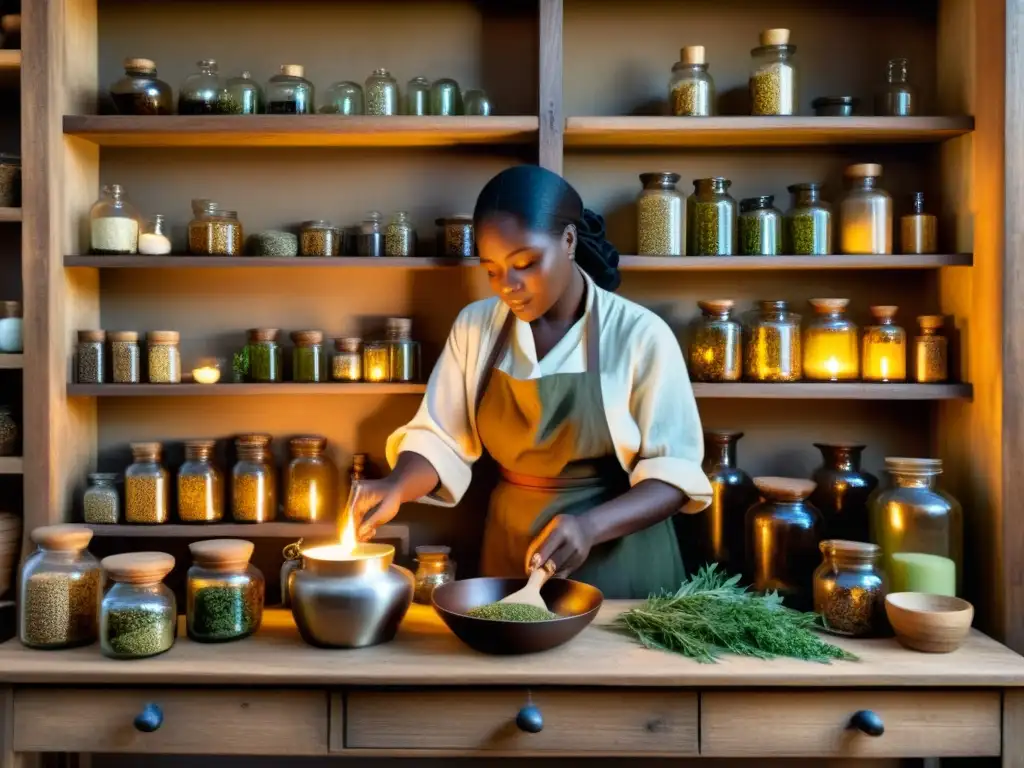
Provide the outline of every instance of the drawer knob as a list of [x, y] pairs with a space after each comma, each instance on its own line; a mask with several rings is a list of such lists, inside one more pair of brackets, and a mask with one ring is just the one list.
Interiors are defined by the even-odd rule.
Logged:
[[884, 733], [884, 724], [880, 716], [874, 712], [869, 710], [860, 710], [853, 714], [850, 721], [850, 727], [856, 729], [869, 736], [876, 737], [881, 737]]
[[539, 709], [534, 704], [528, 704], [521, 709], [518, 714], [516, 719], [516, 723], [519, 729], [527, 733], [538, 733], [542, 731], [543, 727], [543, 717]]
[[134, 718], [134, 727], [139, 731], [145, 733], [151, 733], [159, 729], [163, 721], [163, 714], [162, 710], [157, 704], [151, 703], [147, 703], [139, 714]]

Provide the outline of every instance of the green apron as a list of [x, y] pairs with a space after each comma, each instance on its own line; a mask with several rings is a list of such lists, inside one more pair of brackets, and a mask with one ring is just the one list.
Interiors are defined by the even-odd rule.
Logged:
[[[529, 380], [515, 379], [494, 367], [505, 349], [516, 319], [510, 312], [486, 363], [477, 406], [477, 425], [482, 444], [501, 469], [501, 478], [492, 494], [483, 539], [481, 575], [515, 577], [524, 575], [526, 550], [532, 541], [557, 514], [580, 515], [624, 493], [629, 489], [629, 479], [616, 457], [603, 403], [600, 374], [598, 311], [595, 301], [585, 326], [587, 371], [580, 373], [560, 373]], [[587, 561], [569, 577], [598, 587], [606, 598], [642, 599], [654, 592], [677, 589], [685, 575], [681, 554], [670, 518], [646, 529], [592, 548]]]

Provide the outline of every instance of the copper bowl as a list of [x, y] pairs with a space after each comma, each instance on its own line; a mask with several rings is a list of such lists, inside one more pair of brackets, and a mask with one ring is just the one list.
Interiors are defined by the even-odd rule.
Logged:
[[582, 631], [595, 617], [603, 602], [602, 592], [589, 584], [565, 579], [550, 579], [540, 591], [548, 606], [558, 617], [547, 621], [531, 622], [502, 621], [476, 618], [466, 615], [469, 610], [498, 601], [525, 586], [527, 578], [476, 578], [448, 583], [435, 589], [433, 593], [433, 604], [443, 621], [462, 642], [480, 652], [498, 655], [516, 655], [545, 651], [566, 643]]

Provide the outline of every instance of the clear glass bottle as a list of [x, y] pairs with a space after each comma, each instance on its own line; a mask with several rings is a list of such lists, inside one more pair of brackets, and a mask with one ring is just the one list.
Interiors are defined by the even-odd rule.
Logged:
[[849, 190], [840, 205], [840, 226], [841, 232], [840, 249], [843, 254], [892, 254], [893, 213], [892, 200], [889, 194], [878, 185], [882, 172], [882, 165], [870, 163], [849, 166], [845, 173], [849, 183]]
[[116, 659], [136, 659], [154, 656], [167, 651], [173, 646], [177, 628], [177, 606], [173, 591], [163, 584], [163, 580], [174, 568], [175, 560], [171, 555], [160, 552], [136, 552], [106, 557], [101, 564], [107, 577], [112, 584], [103, 597], [100, 614], [100, 648], [103, 655]]
[[923, 192], [914, 192], [912, 200], [913, 213], [902, 216], [900, 220], [901, 228], [901, 252], [905, 254], [935, 254], [938, 249], [937, 242], [938, 236], [937, 217], [925, 212], [925, 201]]
[[912, 116], [918, 113], [918, 102], [915, 91], [908, 81], [908, 61], [904, 58], [889, 59], [887, 66], [887, 80], [886, 84], [876, 97], [876, 114], [884, 116]]
[[237, 460], [232, 473], [232, 516], [235, 521], [256, 523], [272, 521], [277, 515], [277, 481], [276, 472], [269, 456], [269, 440], [260, 435], [246, 435], [236, 439]]
[[293, 381], [299, 383], [318, 383], [323, 381], [324, 362], [323, 343], [323, 332], [312, 330], [292, 332], [290, 335], [294, 345], [292, 360]]
[[147, 335], [148, 359], [148, 383], [165, 384], [177, 384], [181, 382], [180, 334], [175, 331], [149, 331]]
[[713, 115], [715, 110], [715, 89], [714, 82], [708, 71], [705, 46], [684, 46], [680, 53], [680, 60], [673, 66], [669, 84], [669, 101], [671, 113], [676, 116], [700, 116], [705, 117]]
[[370, 211], [360, 225], [360, 232], [358, 236], [358, 256], [373, 257], [383, 257], [385, 252], [385, 237], [381, 214], [377, 211]]
[[283, 361], [279, 343], [280, 330], [276, 329], [257, 328], [248, 330], [248, 340], [247, 345], [249, 360], [249, 381], [253, 383], [275, 383], [283, 381]]
[[738, 222], [740, 254], [750, 256], [772, 256], [782, 254], [782, 214], [774, 205], [774, 196], [769, 195], [752, 198], [747, 198], [740, 201], [740, 213]]
[[280, 72], [269, 79], [266, 91], [267, 110], [268, 114], [315, 114], [315, 89], [313, 83], [304, 77], [304, 69], [303, 65], [287, 64], [280, 67]]
[[363, 360], [362, 364], [364, 381], [374, 383], [388, 382], [390, 378], [390, 344], [386, 341], [368, 341], [363, 344]]
[[692, 382], [724, 382], [739, 381], [742, 376], [742, 332], [740, 323], [731, 317], [735, 302], [731, 300], [708, 300], [697, 302], [702, 314], [694, 326], [692, 338], [688, 348], [688, 371]]
[[407, 212], [403, 211], [397, 211], [385, 229], [385, 255], [389, 257], [411, 257], [415, 255], [416, 245], [416, 232], [412, 225]]
[[110, 94], [115, 107], [120, 115], [169, 115], [174, 113], [173, 96], [171, 86], [157, 77], [156, 64], [151, 60], [140, 58], [126, 58], [123, 62], [126, 75], [110, 86]]
[[163, 215], [157, 214], [146, 220], [138, 239], [138, 250], [141, 255], [167, 255], [171, 253], [172, 245], [169, 235], [169, 230]]
[[749, 82], [752, 116], [789, 116], [797, 114], [799, 107], [797, 92], [797, 71], [793, 61], [797, 46], [789, 44], [790, 29], [768, 29], [761, 32], [759, 47], [752, 49], [753, 68]]
[[39, 649], [56, 649], [87, 645], [97, 640], [99, 609], [102, 590], [102, 575], [100, 564], [87, 548], [94, 533], [82, 525], [53, 525], [33, 529], [31, 538], [37, 549], [28, 556], [21, 567], [18, 589], [19, 637], [24, 646]]
[[653, 256], [684, 256], [685, 228], [684, 198], [676, 186], [680, 178], [680, 174], [668, 172], [649, 172], [640, 174], [640, 180], [643, 185], [636, 202], [637, 220], [638, 254]]
[[20, 301], [9, 300], [0, 302], [0, 352], [7, 353], [23, 353], [23, 309]]
[[884, 566], [892, 592], [910, 591], [944, 595], [957, 595], [962, 586], [962, 546], [963, 526], [961, 504], [947, 492], [937, 487], [937, 477], [942, 471], [942, 460], [886, 457], [885, 468], [892, 480], [892, 486], [875, 494], [870, 501], [872, 540], [882, 548]]
[[200, 115], [219, 114], [222, 106], [225, 102], [226, 86], [218, 71], [217, 61], [210, 59], [205, 59], [197, 62], [198, 72], [190, 75], [186, 78], [179, 92], [178, 111], [179, 115]]
[[118, 478], [117, 473], [90, 473], [88, 477], [89, 485], [83, 494], [83, 518], [85, 523], [92, 524], [118, 524], [120, 520], [120, 499], [116, 485]]
[[303, 223], [300, 230], [299, 241], [299, 255], [305, 257], [328, 257], [339, 256], [341, 248], [341, 230], [326, 220], [311, 220]]
[[299, 522], [326, 522], [336, 518], [338, 468], [324, 452], [327, 445], [327, 439], [320, 436], [303, 436], [293, 438], [289, 441], [290, 461], [285, 470], [284, 481], [285, 494], [284, 515], [288, 520]]
[[339, 81], [331, 85], [326, 91], [324, 97], [324, 102], [320, 109], [320, 113], [331, 114], [337, 114], [349, 116], [364, 114], [364, 98], [363, 89], [360, 84], [349, 81]]
[[450, 560], [450, 548], [446, 546], [418, 546], [415, 548], [417, 567], [414, 578], [414, 602], [430, 606], [434, 589], [455, 580], [456, 563]]
[[100, 198], [92, 207], [90, 213], [91, 253], [95, 255], [132, 255], [138, 253], [139, 229], [139, 217], [137, 211], [130, 202], [122, 185], [115, 184], [102, 187]]
[[491, 102], [485, 91], [478, 89], [472, 89], [466, 91], [463, 95], [463, 104], [465, 114], [469, 116], [490, 116], [493, 110]]
[[430, 101], [430, 113], [435, 116], [452, 116], [465, 114], [462, 96], [459, 84], [455, 80], [448, 78], [443, 78], [433, 82], [431, 86]]
[[365, 111], [367, 115], [386, 116], [399, 115], [399, 92], [398, 83], [384, 67], [375, 70], [367, 79], [365, 83]]
[[190, 543], [189, 548], [194, 562], [187, 572], [186, 602], [186, 625], [189, 638], [197, 642], [225, 642], [245, 638], [255, 633], [261, 625], [265, 596], [265, 579], [260, 570], [249, 562], [255, 546], [250, 542], [237, 539], [214, 539]]
[[920, 328], [920, 334], [914, 338], [914, 354], [915, 358], [914, 379], [917, 383], [942, 383], [949, 379], [948, 364], [948, 340], [942, 333], [946, 319], [940, 315], [925, 315], [917, 318]]
[[431, 114], [430, 107], [430, 99], [431, 83], [426, 77], [418, 76], [409, 80], [406, 90], [406, 108], [405, 112], [407, 115], [422, 116], [426, 116]]
[[831, 207], [820, 196], [821, 184], [808, 182], [789, 186], [788, 190], [792, 196], [792, 205], [785, 215], [784, 236], [784, 248], [787, 253], [794, 255], [830, 255], [833, 251], [833, 217]]
[[881, 551], [877, 545], [863, 542], [829, 539], [819, 544], [823, 559], [813, 576], [814, 611], [821, 615], [826, 629], [832, 633], [853, 637], [867, 637], [880, 634], [887, 628], [885, 613], [886, 579], [879, 563]]
[[13, 411], [10, 405], [0, 405], [0, 456], [5, 457], [20, 455], [18, 448], [20, 432], [18, 425], [13, 416]]
[[187, 440], [185, 446], [185, 461], [179, 469], [177, 480], [179, 520], [184, 523], [203, 523], [220, 522], [224, 515], [223, 505], [224, 497], [223, 478], [221, 472], [212, 462], [212, 454], [215, 447], [215, 441], [211, 439]]
[[411, 338], [412, 322], [411, 318], [388, 318], [386, 326], [386, 338], [389, 349], [389, 381], [394, 382], [408, 383], [420, 381], [420, 344]]
[[139, 333], [132, 331], [114, 331], [109, 334], [111, 357], [111, 377], [114, 384], [136, 384], [141, 382], [141, 362], [139, 340]]
[[879, 305], [869, 307], [876, 324], [864, 328], [862, 348], [862, 377], [864, 381], [885, 382], [898, 382], [907, 380], [906, 361], [907, 357], [906, 334], [903, 328], [895, 324], [894, 320], [898, 307], [890, 305]]
[[102, 384], [106, 382], [106, 370], [104, 349], [106, 337], [105, 330], [82, 330], [77, 333], [78, 339], [76, 350], [76, 381], [80, 384]]
[[134, 462], [125, 470], [125, 522], [137, 524], [163, 524], [169, 520], [169, 485], [168, 474], [161, 464], [162, 446], [159, 442], [130, 443]]
[[331, 360], [332, 380], [343, 382], [359, 382], [362, 377], [362, 343], [360, 338], [340, 338], [335, 340], [335, 352]]
[[727, 193], [732, 182], [722, 177], [715, 177], [694, 180], [694, 192], [687, 198], [686, 207], [687, 216], [686, 223], [687, 254], [691, 256], [721, 256], [734, 255], [736, 251], [737, 213], [736, 201]]
[[266, 108], [263, 90], [259, 84], [253, 79], [250, 71], [243, 71], [239, 76], [228, 79], [226, 86], [226, 100], [222, 108], [223, 112], [229, 114], [251, 115], [264, 113]]
[[747, 380], [765, 382], [798, 382], [802, 376], [802, 361], [800, 315], [789, 311], [788, 301], [780, 300], [758, 301], [758, 309], [747, 314], [744, 330], [745, 339], [744, 354], [744, 375]]
[[475, 254], [474, 225], [472, 216], [464, 214], [459, 214], [450, 217], [437, 219], [436, 224], [438, 228], [438, 244], [437, 251], [439, 256], [449, 258], [473, 258]]
[[803, 332], [803, 374], [805, 379], [815, 381], [846, 381], [857, 380], [860, 376], [860, 348], [858, 327], [845, 315], [850, 300], [839, 298], [820, 298], [808, 300], [815, 312]]

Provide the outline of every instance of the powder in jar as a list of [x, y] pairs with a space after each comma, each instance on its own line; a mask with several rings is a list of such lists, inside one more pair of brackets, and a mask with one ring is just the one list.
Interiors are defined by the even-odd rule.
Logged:
[[91, 223], [91, 250], [93, 254], [102, 255], [131, 255], [137, 253], [139, 237], [139, 224], [134, 218], [120, 217], [109, 217], [94, 218]]
[[22, 638], [26, 645], [43, 648], [63, 647], [91, 643], [97, 638], [100, 575], [98, 569], [81, 573], [42, 572], [31, 575], [24, 587], [24, 608], [25, 624], [22, 630]]
[[171, 241], [166, 236], [156, 233], [144, 233], [139, 236], [138, 247], [139, 253], [143, 255], [165, 255], [171, 253]]

